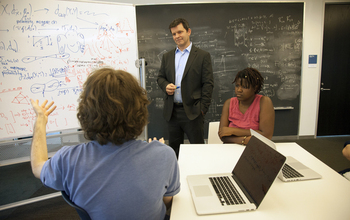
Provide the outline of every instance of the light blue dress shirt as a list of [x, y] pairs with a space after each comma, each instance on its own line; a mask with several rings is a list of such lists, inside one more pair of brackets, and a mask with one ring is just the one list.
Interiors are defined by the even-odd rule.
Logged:
[[183, 51], [180, 51], [178, 47], [175, 52], [175, 83], [176, 87], [179, 87], [175, 90], [174, 97], [174, 102], [177, 103], [182, 103], [181, 87], [181, 83], [186, 65], [192, 46], [192, 41], [189, 46]]

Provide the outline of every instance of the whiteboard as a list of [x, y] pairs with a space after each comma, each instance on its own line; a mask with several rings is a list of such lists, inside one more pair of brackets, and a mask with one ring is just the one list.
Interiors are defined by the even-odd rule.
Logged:
[[6, 0], [0, 2], [0, 56], [1, 65], [0, 86], [0, 139], [32, 136], [35, 114], [30, 103], [30, 98], [38, 99], [41, 104], [45, 99], [56, 102], [57, 108], [48, 119], [47, 132], [61, 131], [80, 127], [76, 114], [78, 100], [83, 84], [92, 69], [103, 66], [107, 66], [128, 71], [138, 78], [138, 71], [134, 61], [138, 59], [135, 6], [129, 5], [109, 4], [97, 3], [47, 0], [43, 1], [35, 0], [30, 1], [16, 0]]

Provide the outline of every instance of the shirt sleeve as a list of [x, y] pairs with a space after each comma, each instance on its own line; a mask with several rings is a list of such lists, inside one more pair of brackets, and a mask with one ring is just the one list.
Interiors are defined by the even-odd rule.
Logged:
[[173, 196], [180, 192], [180, 176], [178, 164], [175, 153], [173, 151], [172, 153], [172, 158], [168, 160], [171, 161], [171, 166], [169, 178], [169, 185], [167, 186], [167, 190], [164, 196]]
[[68, 166], [66, 165], [68, 164], [64, 163], [62, 155], [67, 151], [68, 147], [66, 146], [67, 147], [63, 147], [58, 151], [57, 151], [53, 157], [46, 161], [43, 167], [40, 175], [40, 179], [43, 184], [47, 187], [60, 191], [64, 190], [64, 186], [63, 188], [64, 183], [64, 179], [62, 173], [64, 170], [64, 166]]

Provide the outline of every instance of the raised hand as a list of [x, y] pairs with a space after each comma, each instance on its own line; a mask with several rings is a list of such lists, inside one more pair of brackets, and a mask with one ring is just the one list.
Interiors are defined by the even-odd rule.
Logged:
[[53, 101], [47, 105], [48, 101], [49, 100], [45, 100], [40, 106], [38, 100], [34, 101], [35, 100], [31, 99], [31, 103], [33, 108], [35, 112], [37, 117], [39, 117], [43, 116], [45, 118], [45, 122], [46, 124], [48, 120], [48, 116], [55, 110], [57, 106], [53, 106], [54, 102]]

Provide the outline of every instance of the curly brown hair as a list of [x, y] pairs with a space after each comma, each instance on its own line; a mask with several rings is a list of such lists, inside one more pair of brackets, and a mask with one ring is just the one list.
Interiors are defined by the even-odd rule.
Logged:
[[260, 92], [264, 84], [264, 80], [261, 74], [257, 69], [253, 68], [246, 68], [238, 72], [232, 84], [236, 82], [237, 82], [238, 79], [246, 80], [247, 86], [249, 89], [251, 85], [253, 88], [257, 88], [255, 90], [255, 94], [256, 94]]
[[102, 145], [111, 142], [118, 145], [135, 138], [139, 136], [148, 122], [148, 113], [147, 106], [149, 102], [147, 98], [146, 92], [139, 84], [135, 77], [123, 70], [115, 70], [111, 68], [102, 68], [92, 72], [88, 77], [83, 86], [83, 90], [80, 96], [77, 117], [79, 121], [85, 137], [89, 140], [96, 140]]

